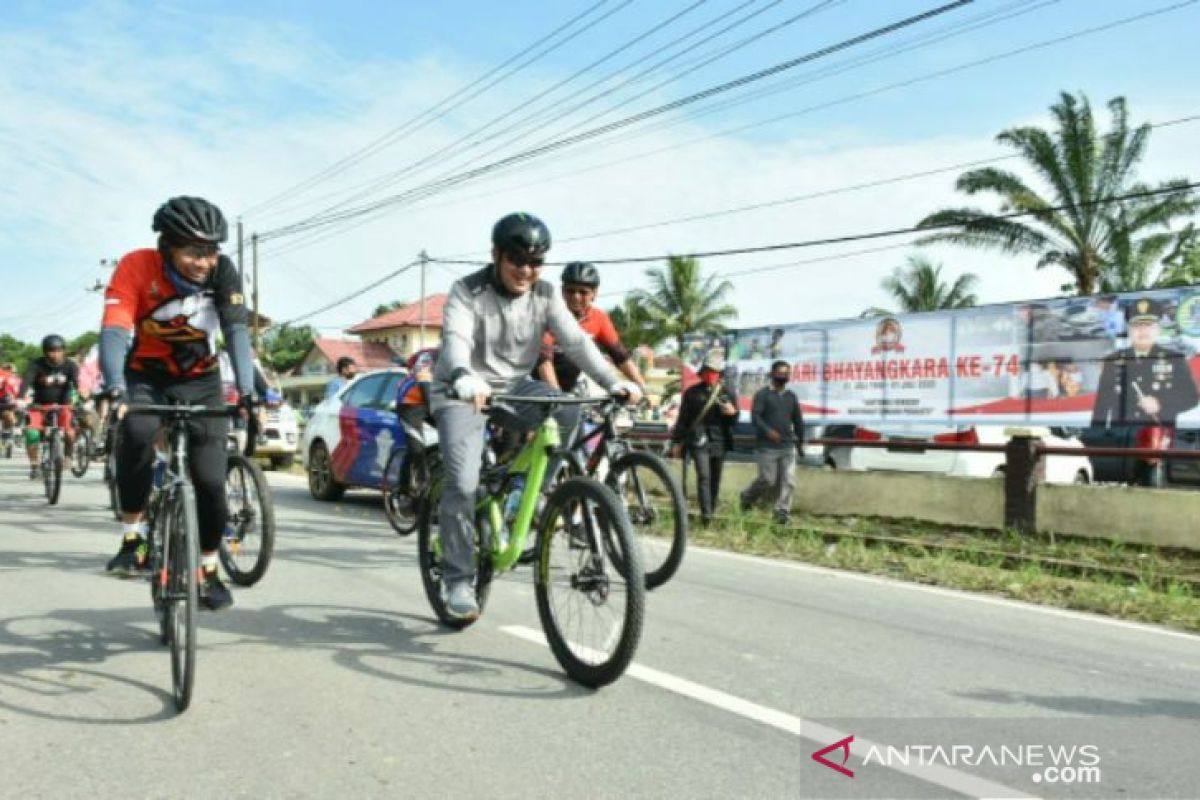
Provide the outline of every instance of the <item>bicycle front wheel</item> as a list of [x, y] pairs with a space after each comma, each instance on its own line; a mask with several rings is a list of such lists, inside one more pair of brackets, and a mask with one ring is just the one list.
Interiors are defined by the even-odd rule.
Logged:
[[418, 449], [397, 448], [392, 451], [387, 461], [381, 482], [382, 504], [388, 522], [398, 535], [407, 536], [415, 531], [419, 523], [421, 496], [428, 478], [425, 455]]
[[166, 530], [167, 541], [164, 556], [167, 571], [166, 582], [168, 589], [165, 598], [171, 655], [174, 703], [178, 711], [185, 711], [189, 706], [194, 686], [196, 642], [196, 616], [198, 608], [198, 524], [194, 490], [190, 485], [182, 484], [173, 493]]
[[653, 589], [667, 582], [678, 570], [686, 549], [688, 522], [684, 497], [676, 477], [661, 458], [651, 452], [628, 451], [612, 462], [605, 484], [618, 495], [625, 508], [641, 551], [647, 589]]
[[645, 582], [640, 555], [627, 517], [617, 497], [601, 483], [589, 478], [573, 478], [565, 481], [552, 492], [540, 521], [535, 586], [539, 616], [551, 650], [567, 674], [577, 682], [593, 688], [609, 684], [621, 676], [633, 658], [640, 639], [644, 616]]
[[61, 442], [56, 439], [51, 439], [45, 446], [47, 450], [47, 457], [43, 459], [43, 476], [45, 493], [49, 504], [56, 505], [60, 496], [64, 461]]
[[[455, 630], [460, 630], [469, 626], [475, 620], [463, 620], [450, 615], [447, 609], [443, 583], [442, 546], [439, 521], [439, 507], [442, 491], [441, 476], [434, 476], [421, 503], [418, 530], [418, 562], [423, 586], [428, 602], [441, 623]], [[477, 515], [475, 530], [476, 536], [474, 555], [476, 570], [475, 587], [476, 599], [481, 615], [484, 609], [490, 592], [492, 569], [486, 534]]]
[[272, 557], [275, 532], [273, 501], [270, 489], [258, 463], [240, 454], [229, 454], [227, 464], [226, 497], [229, 515], [228, 526], [222, 538], [219, 552], [220, 560], [231, 580], [240, 586], [252, 586], [264, 576]]
[[90, 464], [92, 451], [92, 440], [90, 432], [86, 430], [80, 430], [77, 434], [71, 460], [71, 472], [77, 478], [83, 478], [88, 470]]

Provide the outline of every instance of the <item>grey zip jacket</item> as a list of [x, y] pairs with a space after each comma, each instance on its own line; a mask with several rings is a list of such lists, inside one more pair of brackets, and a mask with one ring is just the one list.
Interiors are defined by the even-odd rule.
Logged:
[[619, 383], [619, 377], [589, 335], [583, 331], [551, 283], [539, 279], [529, 292], [515, 297], [506, 290], [496, 274], [494, 264], [453, 283], [443, 311], [443, 339], [434, 373], [433, 400], [445, 402], [445, 389], [463, 374], [471, 374], [484, 380], [495, 389], [502, 389], [515, 379], [528, 376], [538, 361], [544, 332], [551, 331], [564, 354], [601, 386], [610, 391]]

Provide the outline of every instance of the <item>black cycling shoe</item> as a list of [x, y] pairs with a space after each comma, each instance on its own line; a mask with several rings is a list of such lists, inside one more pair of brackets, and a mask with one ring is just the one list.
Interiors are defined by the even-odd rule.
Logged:
[[216, 611], [231, 607], [234, 602], [232, 594], [219, 577], [217, 569], [201, 569], [202, 577], [200, 585], [200, 601], [205, 608]]
[[30, 472], [29, 478], [32, 480], [39, 480], [42, 476], [41, 470], [39, 466], [32, 466]]
[[146, 541], [143, 537], [137, 536], [123, 540], [120, 550], [107, 564], [107, 571], [117, 573], [121, 575], [130, 576], [144, 573], [148, 568], [148, 549]]

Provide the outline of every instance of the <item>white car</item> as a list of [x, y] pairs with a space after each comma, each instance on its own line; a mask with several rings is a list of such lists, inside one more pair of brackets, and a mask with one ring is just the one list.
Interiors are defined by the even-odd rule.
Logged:
[[[919, 448], [922, 442], [973, 444], [1005, 444], [1018, 432], [1038, 437], [1049, 447], [1084, 448], [1076, 437], [1056, 435], [1050, 428], [1007, 428], [999, 426], [979, 426], [948, 430], [943, 427], [915, 424], [899, 424], [875, 428], [845, 425], [826, 427], [825, 436], [831, 439], [854, 439], [862, 441], [892, 441], [904, 446], [894, 447], [826, 446], [826, 465], [832, 468], [859, 471], [876, 470], [935, 473], [953, 476], [991, 477], [1004, 475], [1005, 453], [964, 450], [931, 450]], [[1092, 482], [1092, 469], [1089, 459], [1082, 455], [1051, 455], [1045, 457], [1045, 480], [1050, 483], [1085, 484]]]
[[[394, 409], [397, 387], [406, 375], [403, 369], [387, 369], [361, 375], [315, 407], [305, 426], [301, 443], [301, 453], [308, 476], [310, 493], [319, 500], [337, 500], [348, 487], [380, 488], [384, 469], [393, 447], [404, 443], [404, 434]], [[423, 432], [428, 447], [436, 444], [436, 431], [427, 425]]]
[[[255, 448], [255, 458], [269, 459], [274, 469], [285, 469], [293, 465], [300, 435], [297, 416], [291, 406], [285, 403], [278, 406], [264, 408], [265, 424]], [[229, 432], [232, 448], [239, 452], [243, 451], [245, 443], [246, 429], [238, 422]]]

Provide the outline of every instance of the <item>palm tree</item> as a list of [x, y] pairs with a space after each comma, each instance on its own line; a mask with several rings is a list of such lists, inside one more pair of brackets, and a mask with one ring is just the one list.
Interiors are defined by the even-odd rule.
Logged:
[[668, 336], [655, 325], [649, 313], [640, 299], [635, 294], [625, 296], [621, 304], [609, 310], [609, 315], [624, 344], [632, 350], [644, 345], [654, 348], [663, 342]]
[[[907, 258], [907, 266], [895, 268], [892, 275], [882, 280], [881, 287], [894, 298], [902, 312], [918, 312], [971, 307], [977, 304], [977, 297], [973, 292], [979, 280], [973, 273], [965, 273], [948, 285], [941, 279], [942, 265], [934, 263], [924, 256], [914, 255]], [[877, 316], [877, 312], [890, 313], [879, 309], [868, 309], [863, 316]]]
[[1036, 268], [1056, 266], [1066, 270], [1072, 279], [1063, 290], [1093, 294], [1106, 272], [1114, 269], [1121, 250], [1116, 238], [1126, 236], [1131, 252], [1138, 250], [1143, 235], [1168, 228], [1175, 219], [1193, 213], [1198, 203], [1182, 178], [1161, 183], [1155, 189], [1179, 189], [1170, 193], [1128, 202], [1124, 209], [1105, 201], [1122, 194], [1149, 191], [1152, 187], [1136, 181], [1136, 168], [1145, 153], [1150, 132], [1149, 123], [1130, 130], [1125, 98], [1117, 97], [1107, 103], [1112, 122], [1107, 133], [1098, 133], [1087, 97], [1063, 93], [1050, 110], [1056, 122], [1053, 132], [1030, 126], [1007, 129], [996, 136], [998, 143], [1013, 148], [1043, 181], [1048, 192], [1040, 192], [1015, 173], [990, 166], [965, 172], [957, 178], [956, 189], [969, 195], [992, 194], [999, 198], [1001, 213], [1028, 212], [1031, 216], [1019, 219], [1002, 219], [977, 208], [944, 209], [922, 219], [920, 227], [951, 226], [922, 239], [920, 243], [947, 242], [978, 248], [997, 249], [1011, 255], [1037, 255]]
[[727, 279], [718, 283], [714, 275], [704, 276], [698, 261], [694, 257], [670, 256], [665, 269], [651, 268], [645, 273], [650, 285], [649, 290], [638, 290], [631, 295], [644, 309], [649, 318], [649, 324], [661, 339], [674, 338], [678, 352], [683, 352], [683, 337], [690, 333], [718, 333], [724, 330], [725, 323], [737, 318], [737, 309], [724, 300], [734, 286]]

